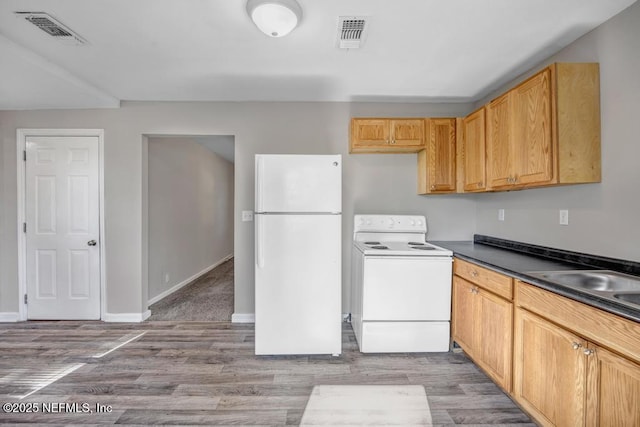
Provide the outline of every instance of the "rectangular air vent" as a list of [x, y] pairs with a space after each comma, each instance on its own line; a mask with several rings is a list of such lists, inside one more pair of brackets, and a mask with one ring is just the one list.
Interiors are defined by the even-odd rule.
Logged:
[[68, 45], [81, 45], [87, 43], [84, 39], [50, 15], [44, 12], [15, 12], [16, 16], [21, 17], [43, 31], [56, 40]]
[[367, 24], [365, 17], [343, 16], [339, 17], [338, 28], [338, 47], [342, 49], [351, 49], [360, 48], [364, 41]]

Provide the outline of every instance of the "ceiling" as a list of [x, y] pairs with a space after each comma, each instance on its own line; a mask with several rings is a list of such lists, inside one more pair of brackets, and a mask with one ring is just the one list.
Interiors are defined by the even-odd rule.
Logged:
[[[268, 38], [255, 27], [246, 13], [244, 0], [3, 0], [0, 4], [0, 109], [77, 108], [119, 107], [121, 101], [303, 101], [474, 102], [631, 5], [633, 0], [298, 0], [304, 12], [300, 26], [284, 38]], [[45, 11], [87, 40], [85, 46], [64, 45], [13, 13], [17, 11]], [[366, 37], [361, 49], [342, 50], [337, 47], [338, 16], [365, 16], [368, 24]]]

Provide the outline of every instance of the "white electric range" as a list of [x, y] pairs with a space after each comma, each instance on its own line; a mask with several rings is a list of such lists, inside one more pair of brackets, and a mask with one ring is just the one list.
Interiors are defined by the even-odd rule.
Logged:
[[354, 215], [354, 239], [352, 252], [351, 309], [351, 321], [361, 353], [406, 352], [433, 352], [448, 351], [450, 338], [451, 289], [452, 267], [452, 251], [427, 243], [426, 238], [427, 229], [425, 216], [405, 215]]

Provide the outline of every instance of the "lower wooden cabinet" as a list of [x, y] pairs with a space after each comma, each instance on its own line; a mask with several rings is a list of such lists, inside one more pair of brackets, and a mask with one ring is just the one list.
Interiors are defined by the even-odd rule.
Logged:
[[[516, 306], [514, 320], [514, 377], [513, 398], [543, 426], [640, 426], [640, 359], [636, 357], [640, 344], [640, 324], [628, 320], [521, 282], [516, 282]], [[613, 349], [623, 352], [618, 354]], [[604, 343], [611, 349], [605, 348]]]
[[452, 318], [452, 337], [475, 363], [481, 368], [542, 426], [576, 426], [597, 427], [640, 426], [640, 323], [635, 322], [520, 281], [490, 269], [456, 258], [454, 264]]
[[514, 396], [523, 408], [536, 418], [539, 423], [546, 426], [583, 426], [585, 415], [586, 378], [587, 358], [583, 351], [587, 346], [585, 341], [538, 316], [521, 309], [516, 309], [515, 315], [514, 350]]
[[457, 276], [453, 277], [453, 296], [452, 337], [468, 355], [499, 385], [506, 391], [511, 391], [512, 355], [512, 316], [513, 304], [509, 301], [495, 295], [480, 287]]
[[589, 360], [587, 383], [586, 427], [597, 426], [625, 427], [640, 426], [640, 365], [596, 345], [591, 345], [589, 350], [593, 351], [592, 356]]

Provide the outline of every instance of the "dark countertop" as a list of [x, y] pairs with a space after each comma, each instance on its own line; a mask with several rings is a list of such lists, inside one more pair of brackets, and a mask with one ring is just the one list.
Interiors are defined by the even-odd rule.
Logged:
[[528, 272], [587, 269], [595, 269], [612, 270], [637, 275], [640, 264], [630, 261], [601, 257], [493, 238], [488, 236], [480, 236], [476, 235], [473, 241], [429, 241], [434, 244], [453, 251], [455, 257], [481, 265], [558, 294], [640, 323], [640, 307], [636, 308], [584, 292], [580, 290], [564, 286], [527, 274]]

